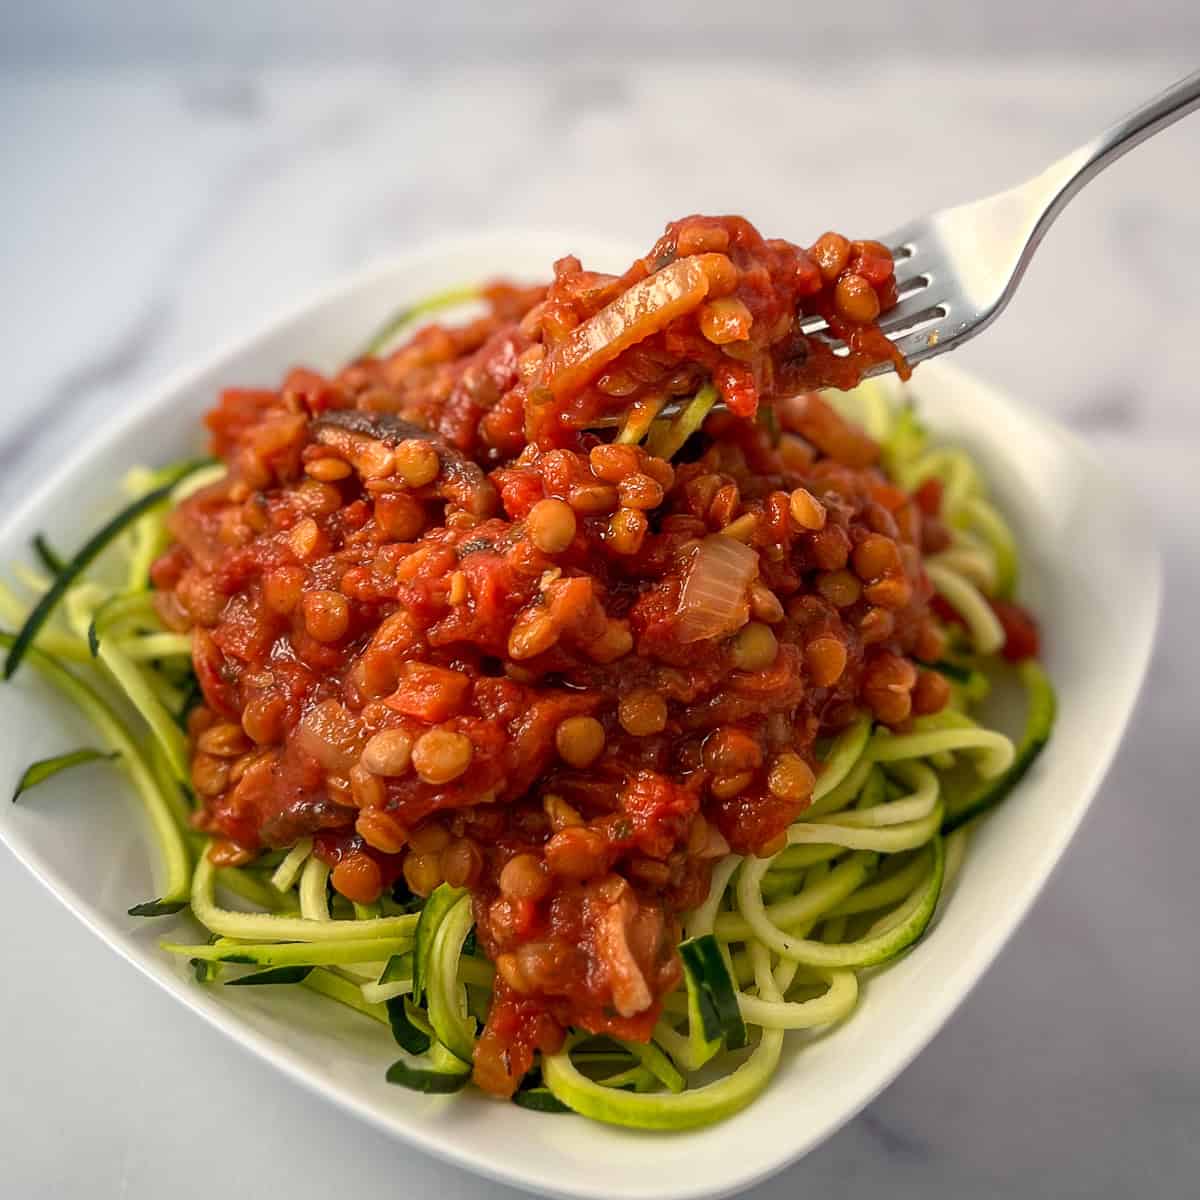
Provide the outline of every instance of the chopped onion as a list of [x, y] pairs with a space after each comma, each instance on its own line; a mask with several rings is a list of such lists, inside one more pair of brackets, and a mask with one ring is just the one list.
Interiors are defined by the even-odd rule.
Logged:
[[328, 699], [316, 705], [306, 713], [296, 729], [295, 742], [298, 747], [313, 758], [328, 771], [346, 771], [356, 763], [364, 737], [362, 728], [354, 715], [335, 700]]
[[758, 554], [748, 546], [724, 534], [713, 534], [701, 542], [683, 585], [678, 608], [678, 636], [680, 641], [688, 643], [732, 633], [747, 622], [749, 614], [748, 588], [758, 572]]
[[708, 294], [712, 278], [730, 271], [732, 265], [724, 255], [708, 253], [678, 259], [627, 289], [593, 316], [576, 327], [546, 358], [542, 380], [554, 395], [561, 396], [586, 384], [626, 349], [660, 331], [677, 317], [698, 307]]

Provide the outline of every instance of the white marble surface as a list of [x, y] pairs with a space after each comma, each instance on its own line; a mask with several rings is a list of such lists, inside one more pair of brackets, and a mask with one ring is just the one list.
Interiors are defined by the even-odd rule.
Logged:
[[[440, 230], [523, 224], [604, 231], [652, 241], [664, 219], [692, 210], [743, 210], [768, 231], [805, 240], [830, 225], [864, 233], [1023, 177], [1189, 67], [1186, 36], [1175, 55], [1125, 60], [850, 60], [831, 87], [807, 83], [791, 63], [717, 57], [672, 65], [601, 57], [560, 66], [201, 68], [6, 68], [0, 79], [0, 270], [5, 296], [0, 349], [9, 382], [0, 412], [0, 504], [12, 500], [52, 457], [165, 373], [336, 276]], [[1200, 116], [1118, 165], [1076, 201], [1046, 242], [1009, 314], [961, 360], [1078, 428], [1137, 490], [1167, 557], [1167, 598], [1159, 650], [1136, 724], [1082, 834], [1024, 928], [945, 1032], [864, 1114], [801, 1164], [751, 1193], [752, 1197], [1183, 1197], [1197, 1194], [1200, 1079], [1195, 888], [1200, 801], [1189, 743], [1198, 733], [1200, 569], [1200, 400]], [[243, 1195], [513, 1195], [402, 1148], [291, 1086], [178, 1008], [96, 942], [0, 850], [1, 1196], [196, 1198], [233, 1185]]]

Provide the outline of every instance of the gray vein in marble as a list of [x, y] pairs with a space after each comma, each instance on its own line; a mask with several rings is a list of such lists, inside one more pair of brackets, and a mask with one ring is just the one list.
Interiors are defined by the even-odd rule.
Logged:
[[1139, 400], [1138, 389], [1134, 386], [1115, 381], [1099, 388], [1082, 399], [1070, 412], [1070, 421], [1073, 428], [1083, 432], [1095, 432], [1103, 430], [1114, 430], [1128, 431], [1136, 427], [1139, 415]]
[[861, 1112], [855, 1123], [874, 1140], [888, 1157], [912, 1161], [927, 1161], [937, 1153], [934, 1147], [923, 1138], [902, 1127], [881, 1111], [883, 1105], [878, 1104]]
[[[58, 437], [89, 418], [98, 401], [131, 385], [162, 344], [169, 327], [173, 293], [191, 264], [203, 258], [213, 235], [222, 228], [230, 209], [292, 160], [349, 144], [360, 125], [361, 109], [348, 103], [322, 116], [310, 126], [248, 149], [211, 182], [207, 199], [192, 225], [181, 230], [173, 248], [163, 257], [151, 289], [151, 298], [126, 329], [115, 329], [90, 358], [71, 366], [56, 377], [36, 404], [35, 412], [0, 434], [0, 462], [7, 462], [29, 442], [31, 436], [45, 427], [45, 412], [54, 413]], [[195, 104], [181, 88], [181, 104], [195, 112]], [[262, 114], [262, 102], [256, 102], [258, 113], [248, 115], [252, 121]]]

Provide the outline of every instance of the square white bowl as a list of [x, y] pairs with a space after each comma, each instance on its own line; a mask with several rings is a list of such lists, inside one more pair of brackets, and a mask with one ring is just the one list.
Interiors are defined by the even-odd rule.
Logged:
[[[539, 1115], [471, 1093], [427, 1098], [386, 1084], [383, 1073], [394, 1055], [387, 1031], [299, 989], [228, 989], [197, 984], [185, 966], [161, 952], [156, 943], [187, 919], [140, 920], [126, 916], [128, 905], [156, 895], [139, 811], [118, 779], [102, 770], [50, 782], [24, 803], [0, 806], [0, 837], [49, 890], [117, 952], [214, 1026], [303, 1084], [424, 1151], [504, 1182], [560, 1196], [667, 1200], [719, 1196], [748, 1186], [802, 1156], [849, 1119], [891, 1081], [944, 1024], [1026, 914], [1089, 806], [1121, 739], [1149, 660], [1159, 604], [1160, 567], [1137, 503], [1071, 435], [960, 371], [938, 362], [921, 367], [913, 391], [934, 434], [970, 448], [1014, 526], [1023, 554], [1023, 594], [1042, 622], [1047, 667], [1059, 692], [1060, 714], [1053, 738], [1032, 773], [974, 837], [952, 899], [914, 952], [871, 979], [852, 1019], [822, 1038], [792, 1035], [780, 1070], [765, 1094], [738, 1116], [710, 1129], [670, 1135], [635, 1133], [568, 1117]], [[444, 241], [355, 278], [173, 380], [143, 403], [120, 413], [8, 518], [0, 535], [0, 562], [25, 557], [31, 534], [41, 529], [69, 548], [113, 505], [117, 479], [132, 464], [165, 462], [195, 451], [201, 440], [199, 418], [224, 386], [274, 386], [293, 363], [333, 371], [394, 307], [446, 287], [488, 277], [546, 278], [553, 259], [569, 248], [591, 265], [619, 270], [633, 257], [630, 248], [586, 238], [518, 232]], [[14, 781], [31, 760], [81, 743], [81, 720], [25, 670], [0, 696], [0, 780]]]

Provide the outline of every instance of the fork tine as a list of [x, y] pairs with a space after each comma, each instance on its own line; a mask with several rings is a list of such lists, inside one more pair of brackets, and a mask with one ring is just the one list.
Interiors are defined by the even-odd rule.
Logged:
[[940, 317], [893, 340], [897, 348], [909, 363], [914, 366], [933, 354], [940, 343], [951, 336], [952, 330], [948, 330], [947, 314], [943, 313]]
[[916, 325], [944, 317], [948, 310], [945, 302], [928, 294], [928, 289], [924, 289], [911, 295], [886, 314], [879, 322], [880, 329], [889, 339], [894, 340]]
[[890, 249], [894, 257], [898, 261], [911, 256], [912, 250], [920, 245], [920, 234], [928, 229], [927, 222], [923, 220], [910, 222], [877, 239], [881, 243]]
[[914, 296], [926, 290], [932, 281], [931, 276], [925, 272], [920, 272], [905, 276], [903, 279], [897, 279], [897, 306]]
[[[928, 288], [932, 279], [927, 273], [918, 273], [897, 280], [897, 305], [889, 312], [881, 323], [882, 328], [885, 321], [890, 321], [895, 313], [904, 303]], [[823, 317], [811, 316], [800, 323], [800, 331], [809, 336], [827, 331], [828, 326]]]

